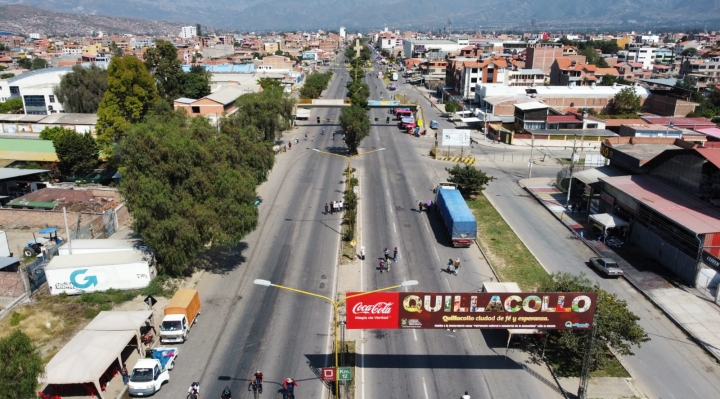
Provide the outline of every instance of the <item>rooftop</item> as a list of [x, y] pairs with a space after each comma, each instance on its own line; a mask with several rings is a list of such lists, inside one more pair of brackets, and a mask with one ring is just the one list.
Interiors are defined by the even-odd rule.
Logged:
[[527, 130], [532, 136], [538, 135], [545, 136], [543, 135], [552, 136], [566, 136], [589, 137], [618, 137], [617, 133], [604, 129], [572, 129], [550, 130], [543, 129], [541, 130]]
[[18, 139], [10, 138], [0, 138], [0, 159], [14, 160], [33, 161], [57, 162], [58, 160], [53, 143], [48, 140]]
[[26, 169], [4, 168], [0, 168], [0, 180], [4, 180], [9, 179], [21, 177], [48, 172], [50, 170], [36, 169]]
[[545, 109], [549, 108], [549, 106], [540, 102], [536, 101], [532, 101], [534, 102], [531, 102], [516, 104], [515, 105], [516, 108], [523, 111], [530, 110], [541, 109]]
[[615, 150], [632, 157], [639, 161], [640, 166], [646, 163], [660, 154], [667, 150], [680, 150], [684, 148], [674, 144], [675, 140], [672, 138], [668, 138], [670, 139], [656, 140], [656, 143], [640, 144], [635, 144], [630, 141], [628, 143], [614, 144], [610, 144], [614, 151]]
[[695, 118], [654, 117], [643, 116], [642, 118], [645, 122], [650, 123], [664, 125], [668, 125], [672, 120], [673, 126], [697, 127], [701, 126], [708, 127], [717, 127], [717, 125], [710, 120], [706, 118], [697, 117]]
[[45, 124], [52, 124], [85, 125], [90, 125], [94, 126], [97, 124], [98, 118], [97, 114], [69, 113], [58, 113], [56, 114], [51, 114], [44, 117], [41, 122]]
[[612, 186], [617, 188], [637, 201], [654, 210], [678, 224], [697, 234], [708, 234], [720, 232], [720, 212], [712, 205], [683, 195], [645, 176], [639, 175], [599, 178], [601, 180]]

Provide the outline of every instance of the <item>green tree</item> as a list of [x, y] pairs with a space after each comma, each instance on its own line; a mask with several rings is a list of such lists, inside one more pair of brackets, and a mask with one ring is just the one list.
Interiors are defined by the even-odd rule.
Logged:
[[61, 129], [61, 131], [52, 134], [52, 142], [59, 160], [59, 168], [62, 173], [67, 176], [76, 176], [86, 174], [97, 166], [99, 152], [98, 147], [94, 139], [89, 132], [84, 134], [68, 129]]
[[246, 94], [238, 98], [236, 104], [239, 110], [227, 119], [237, 122], [237, 126], [253, 127], [257, 135], [256, 139], [260, 141], [274, 142], [279, 139], [284, 131], [291, 129], [293, 125], [292, 121], [295, 101], [289, 94], [284, 93], [281, 87], [274, 87], [259, 93]]
[[[596, 370], [606, 365], [612, 357], [607, 348], [612, 348], [616, 353], [622, 356], [633, 356], [632, 347], [636, 345], [640, 347], [642, 343], [649, 341], [649, 337], [644, 330], [638, 323], [639, 317], [630, 311], [627, 307], [627, 303], [615, 294], [610, 294], [594, 284], [583, 275], [579, 276], [562, 273], [553, 275], [552, 281], [543, 286], [539, 287], [538, 292], [596, 292], [598, 296], [596, 306], [594, 327], [596, 331], [592, 354], [591, 370]], [[561, 376], [576, 376], [580, 374], [583, 359], [590, 333], [586, 331], [562, 330], [547, 330], [547, 344], [545, 352], [550, 363], [556, 365], [556, 372]], [[541, 347], [536, 350], [541, 351]]]
[[276, 50], [274, 54], [280, 56], [281, 56], [285, 53], [281, 50], [279, 49], [277, 50]]
[[5, 114], [20, 113], [23, 109], [23, 103], [21, 98], [14, 98], [1, 103], [0, 104], [0, 114]]
[[457, 111], [461, 108], [459, 103], [454, 101], [449, 101], [445, 103], [445, 110], [447, 114], [451, 114]]
[[635, 114], [639, 112], [641, 108], [641, 98], [635, 91], [633, 87], [624, 87], [613, 98], [610, 107], [612, 114]]
[[40, 139], [43, 140], [54, 141], [55, 137], [62, 133], [68, 129], [58, 126], [54, 127], [47, 127], [43, 129], [40, 133]]
[[141, 122], [158, 98], [157, 91], [154, 80], [141, 61], [136, 57], [131, 55], [122, 57], [113, 57], [108, 68], [108, 88], [98, 108], [98, 122], [96, 127], [98, 142], [108, 158], [114, 154], [113, 148], [120, 140], [129, 124]]
[[42, 58], [36, 58], [38, 57], [32, 59], [31, 69], [34, 70], [43, 69], [48, 67], [48, 64], [46, 60]]
[[279, 80], [265, 77], [258, 79], [258, 84], [264, 89], [262, 90], [267, 90], [271, 88], [279, 88], [281, 87], [280, 82]]
[[619, 85], [630, 85], [633, 83], [619, 76], [613, 75], [603, 75], [601, 82], [597, 85], [602, 86], [611, 86], [616, 83]]
[[11, 334], [6, 337], [0, 339], [0, 391], [3, 392], [3, 397], [10, 399], [27, 399], [36, 397], [36, 389], [38, 385], [38, 379], [44, 371], [44, 368], [41, 355], [29, 337], [19, 329], [14, 329]]
[[163, 40], [157, 40], [155, 43], [155, 48], [149, 48], [144, 55], [144, 62], [145, 66], [155, 79], [158, 93], [164, 99], [171, 101], [183, 96], [185, 89], [185, 82], [186, 74], [182, 71], [180, 59], [178, 57], [177, 48], [170, 42]]
[[464, 198], [470, 198], [470, 196], [476, 195], [486, 188], [487, 184], [496, 179], [495, 177], [486, 175], [486, 173], [470, 165], [465, 164], [465, 165], [456, 164], [453, 168], [445, 168], [449, 173], [448, 181], [457, 184], [460, 191]]
[[30, 70], [32, 69], [32, 62], [30, 58], [26, 57], [18, 60], [18, 64], [20, 68]]
[[195, 64], [186, 75], [184, 79], [184, 96], [193, 99], [198, 99], [206, 96], [211, 93], [210, 87], [211, 75], [204, 67]]
[[16, 75], [13, 73], [3, 73], [1, 74], [0, 75], [0, 79], [8, 79], [13, 77]]
[[368, 136], [370, 132], [370, 121], [366, 109], [354, 103], [351, 106], [343, 108], [339, 119], [343, 130], [345, 133], [345, 140], [348, 150], [351, 155], [358, 153], [357, 149], [364, 138]]
[[234, 245], [258, 225], [258, 212], [254, 202], [256, 198], [257, 176], [266, 174], [271, 167], [274, 156], [271, 143], [255, 141], [256, 130], [252, 127], [238, 127], [237, 121], [224, 121], [220, 132], [204, 118], [195, 118], [176, 112], [160, 116], [149, 116], [145, 122], [130, 126], [120, 148], [123, 154], [121, 191], [133, 215], [133, 228], [147, 244], [156, 250], [161, 270], [171, 275], [186, 275], [192, 272], [192, 263], [198, 255], [222, 245]]
[[684, 49], [681, 54], [683, 56], [689, 57], [693, 57], [697, 55], [697, 49], [692, 47], [689, 48], [685, 49]]
[[89, 68], [78, 65], [73, 66], [72, 71], [62, 77], [59, 85], [55, 87], [54, 92], [59, 101], [67, 112], [76, 113], [96, 113], [106, 91], [108, 86], [108, 72], [105, 68], [101, 68], [93, 63]]
[[330, 80], [332, 76], [332, 72], [329, 71], [324, 73], [314, 72], [308, 75], [303, 86], [300, 90], [300, 94], [301, 98], [315, 99], [320, 97], [323, 90], [327, 89]]
[[113, 57], [121, 57], [125, 54], [122, 48], [118, 47], [115, 41], [112, 41], [110, 44], [109, 49]]

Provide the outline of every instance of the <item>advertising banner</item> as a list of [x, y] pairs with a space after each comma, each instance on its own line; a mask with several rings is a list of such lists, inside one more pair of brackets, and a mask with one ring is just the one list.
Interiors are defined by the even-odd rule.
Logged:
[[470, 130], [456, 129], [443, 129], [440, 138], [440, 146], [455, 146], [459, 147], [464, 146], [470, 146]]
[[[515, 329], [591, 330], [597, 297], [597, 293], [588, 293], [375, 293], [347, 299], [347, 329]], [[347, 293], [348, 297], [358, 293]]]

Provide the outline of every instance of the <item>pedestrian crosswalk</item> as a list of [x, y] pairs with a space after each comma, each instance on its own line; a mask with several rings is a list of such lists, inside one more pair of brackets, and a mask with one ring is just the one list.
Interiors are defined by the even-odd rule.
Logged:
[[475, 165], [477, 160], [473, 157], [447, 157], [439, 156], [435, 159], [457, 163], [462, 163], [471, 165]]

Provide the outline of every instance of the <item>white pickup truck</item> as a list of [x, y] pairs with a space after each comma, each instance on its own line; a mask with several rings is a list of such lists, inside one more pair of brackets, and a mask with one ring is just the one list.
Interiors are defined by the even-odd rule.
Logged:
[[172, 347], [160, 347], [153, 349], [153, 358], [139, 359], [131, 371], [128, 386], [130, 396], [148, 396], [152, 395], [161, 389], [164, 384], [169, 382], [169, 370], [174, 369], [174, 363], [178, 354], [178, 348]]

